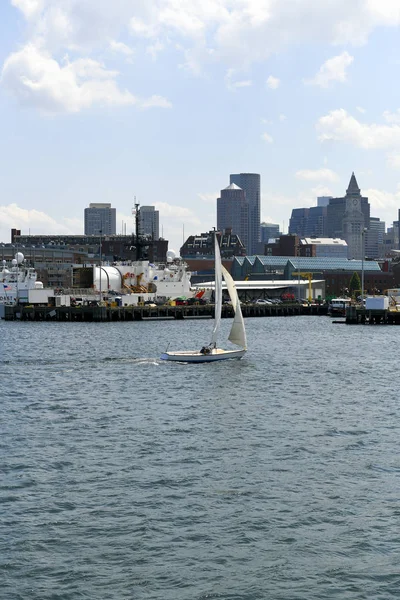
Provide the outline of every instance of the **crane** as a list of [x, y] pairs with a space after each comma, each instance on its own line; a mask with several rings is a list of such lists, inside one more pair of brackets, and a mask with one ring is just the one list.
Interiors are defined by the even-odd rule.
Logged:
[[[308, 279], [308, 301], [312, 303], [312, 285], [313, 273], [307, 272], [297, 272], [296, 275], [298, 277], [302, 277]], [[295, 274], [294, 272], [293, 275]]]

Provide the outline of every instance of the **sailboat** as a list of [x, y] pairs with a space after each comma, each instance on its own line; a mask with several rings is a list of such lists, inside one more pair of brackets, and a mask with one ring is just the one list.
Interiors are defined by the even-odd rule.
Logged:
[[[164, 352], [160, 358], [164, 360], [197, 363], [210, 362], [235, 358], [239, 359], [243, 357], [247, 349], [247, 343], [243, 317], [235, 283], [230, 274], [222, 264], [219, 245], [216, 234], [214, 237], [215, 257], [215, 317], [211, 340], [210, 344], [197, 351], [193, 350], [183, 351]], [[222, 306], [222, 275], [226, 284], [235, 314], [228, 340], [239, 347], [239, 349], [225, 350], [217, 347], [217, 341], [220, 330]]]

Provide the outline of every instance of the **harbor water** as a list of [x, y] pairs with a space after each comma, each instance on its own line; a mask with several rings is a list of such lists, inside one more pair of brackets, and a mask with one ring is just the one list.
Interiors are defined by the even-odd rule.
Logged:
[[[195, 365], [163, 362], [157, 359], [163, 350], [199, 348], [210, 339], [211, 320], [97, 323], [0, 322], [1, 421], [0, 430], [0, 600], [260, 600], [387, 599], [400, 597], [400, 500], [400, 404], [397, 380], [398, 328], [381, 326], [353, 327], [333, 324], [327, 317], [246, 319], [249, 351], [243, 360]], [[230, 323], [223, 320], [221, 339], [226, 339]]]

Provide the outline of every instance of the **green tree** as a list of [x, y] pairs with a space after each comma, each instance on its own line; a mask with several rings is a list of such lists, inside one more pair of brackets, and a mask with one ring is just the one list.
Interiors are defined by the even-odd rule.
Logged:
[[351, 297], [352, 297], [361, 293], [361, 283], [360, 278], [357, 272], [354, 272], [351, 278], [349, 286], [349, 292]]

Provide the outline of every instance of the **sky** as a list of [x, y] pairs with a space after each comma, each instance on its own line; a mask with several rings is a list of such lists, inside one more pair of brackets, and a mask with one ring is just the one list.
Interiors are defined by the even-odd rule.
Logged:
[[142, 205], [155, 205], [160, 212], [160, 232], [177, 251], [186, 237], [212, 229], [216, 224], [216, 199], [229, 182], [229, 173], [252, 172], [261, 174], [261, 220], [277, 223], [286, 231], [292, 208], [315, 206], [318, 195], [343, 196], [354, 170], [362, 194], [370, 199], [371, 214], [391, 225], [400, 206], [400, 0], [142, 0], [1, 0], [0, 5], [0, 192], [0, 242], [9, 242], [12, 226], [27, 234], [83, 234], [84, 209], [91, 202], [110, 202], [117, 211], [117, 233], [133, 231], [132, 209], [135, 201]]

